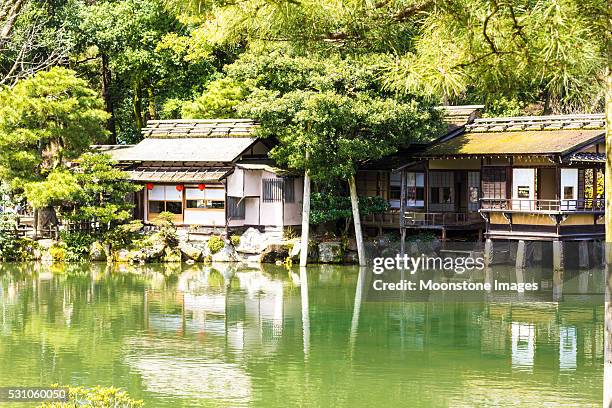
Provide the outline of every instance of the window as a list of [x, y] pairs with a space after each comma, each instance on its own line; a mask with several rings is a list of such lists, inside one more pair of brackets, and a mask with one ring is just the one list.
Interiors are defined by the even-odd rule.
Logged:
[[245, 200], [239, 197], [228, 197], [228, 215], [230, 219], [239, 220], [245, 220]]
[[224, 209], [224, 201], [220, 200], [186, 200], [186, 208], [189, 209]]
[[286, 177], [288, 178], [266, 178], [262, 179], [263, 201], [266, 202], [278, 202], [283, 201], [291, 203], [295, 201], [295, 197], [294, 178]]
[[166, 211], [175, 214], [182, 214], [182, 202], [167, 201], [166, 204]]
[[574, 198], [574, 187], [572, 186], [564, 186], [563, 197], [564, 199], [569, 200], [573, 200]]
[[482, 167], [482, 197], [487, 199], [506, 199], [506, 167]]
[[423, 207], [424, 205], [425, 188], [424, 185], [424, 173], [420, 172], [406, 172], [406, 182], [407, 186], [406, 195], [407, 203], [408, 207]]
[[225, 191], [223, 188], [215, 187], [208, 187], [202, 190], [198, 188], [188, 188], [185, 190], [186, 206], [187, 209], [196, 210], [208, 210], [225, 209]]
[[149, 213], [159, 214], [160, 213], [164, 211], [165, 211], [165, 202], [163, 201], [149, 201]]
[[477, 203], [479, 198], [479, 188], [475, 186], [470, 186], [469, 189], [469, 202], [472, 203]]
[[517, 198], [522, 199], [529, 199], [530, 197], [530, 187], [528, 186], [517, 186]]
[[395, 173], [390, 174], [389, 189], [389, 199], [392, 200], [400, 200], [401, 198], [401, 175], [400, 171]]
[[288, 177], [283, 179], [284, 185], [283, 184], [284, 198], [285, 202], [289, 203], [293, 203], [295, 200], [295, 194], [294, 183], [295, 179], [291, 177]]
[[148, 190], [148, 212], [153, 216], [165, 211], [176, 215], [180, 215], [183, 213], [182, 192], [177, 190], [175, 185], [156, 185], [150, 190]]
[[431, 187], [430, 192], [431, 196], [430, 201], [433, 204], [449, 204], [453, 203], [452, 196], [452, 191], [450, 187]]

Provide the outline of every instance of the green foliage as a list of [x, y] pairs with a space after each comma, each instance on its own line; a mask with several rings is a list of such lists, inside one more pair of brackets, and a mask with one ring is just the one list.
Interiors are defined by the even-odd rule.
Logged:
[[425, 8], [418, 22], [422, 29], [414, 42], [415, 48], [390, 65], [385, 78], [391, 87], [403, 92], [422, 92], [435, 98], [459, 101], [477, 98], [488, 102], [502, 97], [519, 99], [528, 103], [541, 103], [543, 111], [590, 111], [602, 109], [604, 71], [608, 65], [606, 43], [603, 39], [607, 29], [606, 17], [609, 11], [605, 2], [569, 0], [555, 1], [535, 1], [517, 0], [493, 3], [483, 0], [465, 0], [461, 2], [432, 2], [432, 7]]
[[518, 99], [514, 98], [510, 99], [502, 96], [502, 97], [492, 101], [487, 110], [484, 116], [491, 117], [507, 117], [520, 116], [523, 114], [526, 104]]
[[309, 169], [313, 180], [324, 181], [347, 179], [354, 175], [357, 164], [370, 160], [374, 160], [397, 151], [398, 147], [412, 142], [428, 140], [438, 134], [441, 129], [438, 112], [427, 105], [405, 98], [397, 98], [385, 92], [377, 78], [377, 64], [370, 64], [366, 61], [343, 59], [335, 56], [324, 59], [298, 57], [280, 51], [258, 56], [246, 55], [227, 69], [228, 74], [251, 85], [251, 92], [244, 102], [239, 105], [238, 112], [245, 117], [251, 117], [261, 122], [260, 137], [276, 137], [281, 143], [271, 151], [271, 156], [281, 163], [295, 169]]
[[61, 241], [65, 244], [66, 252], [65, 260], [68, 262], [80, 262], [88, 259], [90, 249], [93, 243], [97, 239], [92, 234], [81, 232], [72, 232], [62, 231], [60, 234]]
[[182, 107], [181, 112], [182, 118], [226, 118], [236, 116], [236, 107], [240, 101], [244, 99], [247, 93], [244, 85], [230, 78], [221, 78], [210, 83], [203, 94], [198, 97], [192, 102], [186, 102]]
[[97, 386], [92, 388], [76, 387], [69, 387], [68, 390], [69, 397], [67, 402], [60, 402], [44, 403], [38, 406], [38, 408], [107, 408], [111, 407], [116, 408], [139, 408], [144, 406], [143, 401], [131, 399], [126, 392], [114, 387], [105, 387]]
[[[78, 23], [74, 29], [77, 45], [77, 59], [91, 62], [78, 65], [80, 69], [97, 83], [106, 80], [107, 108], [114, 113], [114, 127], [119, 141], [133, 143], [141, 140], [140, 129], [147, 119], [158, 119], [160, 115], [176, 117], [176, 111], [170, 107], [171, 101], [186, 99], [197, 93], [201, 93], [216, 71], [212, 63], [210, 47], [199, 47], [189, 41], [190, 33], [194, 31], [194, 27], [178, 19], [166, 5], [164, 0], [109, 0], [92, 2], [80, 2], [77, 9]], [[164, 111], [158, 112], [160, 106], [164, 106]]]
[[[310, 222], [313, 224], [320, 224], [331, 221], [341, 220], [349, 219], [352, 215], [351, 203], [349, 197], [336, 195], [328, 193], [313, 193], [311, 197], [311, 205]], [[388, 203], [384, 198], [377, 196], [371, 197], [359, 197], [359, 211], [361, 216], [366, 216], [372, 214], [382, 213], [388, 209]]]
[[176, 226], [174, 225], [173, 220], [174, 214], [165, 211], [160, 213], [153, 223], [158, 229], [156, 236], [162, 242], [167, 246], [173, 248], [177, 246], [179, 242], [179, 238], [177, 232]]
[[230, 239], [232, 246], [237, 247], [240, 245], [241, 237], [238, 235], [232, 235], [230, 238]]
[[18, 237], [15, 235], [4, 231], [0, 231], [0, 261], [29, 261], [35, 259], [34, 252], [40, 248], [37, 242], [29, 238], [22, 237]]
[[141, 189], [143, 187], [129, 181], [125, 172], [115, 167], [109, 155], [86, 153], [78, 159], [78, 168], [72, 176], [72, 182], [75, 187], [73, 192], [63, 207], [62, 216], [74, 221], [83, 221], [98, 220], [101, 224], [114, 226], [127, 222], [131, 217], [132, 204], [126, 201], [126, 196]]
[[[102, 125], [109, 116], [102, 109], [102, 102], [95, 91], [89, 88], [85, 81], [76, 77], [75, 72], [64, 68], [55, 67], [45, 72], [41, 72], [30, 78], [21, 81], [11, 89], [7, 88], [0, 90], [0, 178], [11, 181], [14, 186], [24, 183], [44, 181], [51, 171], [61, 166], [64, 160], [75, 158], [90, 145], [94, 142], [104, 140], [106, 133]], [[39, 188], [29, 189], [30, 194], [40, 193]], [[36, 195], [28, 196], [29, 200], [36, 200]], [[53, 188], [49, 183], [46, 187]]]
[[66, 245], [63, 243], [53, 243], [49, 249], [49, 254], [53, 263], [63, 263], [67, 258], [67, 252]]
[[111, 251], [113, 250], [130, 247], [136, 241], [140, 238], [140, 232], [143, 227], [141, 220], [133, 220], [124, 224], [117, 225], [104, 234], [103, 241], [110, 246]]
[[207, 242], [207, 246], [211, 254], [214, 254], [218, 252], [222, 249], [224, 248], [225, 244], [224, 240], [219, 236], [211, 236]]

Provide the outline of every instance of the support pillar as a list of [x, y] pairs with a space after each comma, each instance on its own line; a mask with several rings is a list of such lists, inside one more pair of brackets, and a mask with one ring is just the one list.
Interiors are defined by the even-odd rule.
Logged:
[[402, 227], [400, 230], [401, 239], [400, 244], [400, 254], [402, 258], [405, 254], [405, 247], [406, 233], [406, 229]]
[[562, 299], [563, 285], [564, 263], [563, 242], [561, 241], [557, 240], [552, 242], [553, 248], [553, 301], [558, 301]]
[[485, 240], [484, 255], [485, 266], [488, 267], [490, 266], [493, 260], [493, 243], [492, 239], [488, 238]]
[[518, 242], [515, 262], [515, 266], [517, 270], [522, 270], [525, 268], [527, 255], [527, 245], [525, 241], [523, 240], [519, 240]]
[[588, 269], [590, 265], [589, 248], [589, 241], [580, 241], [579, 244], [579, 268], [581, 268]]

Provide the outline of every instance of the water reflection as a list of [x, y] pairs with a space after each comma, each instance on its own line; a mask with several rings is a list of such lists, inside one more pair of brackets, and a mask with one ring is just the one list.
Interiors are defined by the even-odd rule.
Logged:
[[[22, 385], [39, 385], [48, 383], [117, 385], [128, 389], [135, 397], [145, 399], [149, 406], [345, 406], [354, 405], [423, 406], [488, 406], [597, 405], [601, 394], [603, 308], [597, 304], [542, 302], [537, 303], [479, 302], [468, 303], [428, 302], [369, 302], [366, 296], [368, 270], [359, 268], [324, 266], [289, 270], [275, 266], [249, 268], [225, 264], [209, 266], [152, 265], [111, 267], [99, 264], [56, 269], [38, 265], [0, 265], [0, 386], [13, 385], [17, 378]], [[586, 293], [594, 274], [578, 274], [575, 293]], [[527, 270], [516, 279], [530, 278]]]

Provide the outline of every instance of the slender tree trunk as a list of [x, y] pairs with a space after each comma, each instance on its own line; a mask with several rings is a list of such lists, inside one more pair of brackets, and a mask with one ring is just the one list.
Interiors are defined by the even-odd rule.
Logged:
[[157, 113], [155, 101], [155, 97], [154, 92], [152, 87], [148, 87], [147, 89], [148, 97], [148, 110], [150, 119], [154, 120], [157, 119]]
[[353, 174], [349, 179], [349, 186], [351, 202], [355, 232], [355, 235], [358, 253], [359, 263], [360, 266], [366, 266], [365, 248], [364, 245], [361, 225], [357, 192], [355, 179]]
[[603, 408], [612, 408], [612, 252], [610, 247], [612, 246], [612, 13], [612, 0], [608, 0], [608, 28], [606, 32], [607, 67], [606, 73], [605, 106], [606, 130], [606, 164], [604, 185], [605, 191], [605, 266], [605, 277], [606, 281], [604, 310], [605, 314], [604, 329], [604, 373], [603, 396]]
[[6, 4], [6, 8], [3, 7], [2, 11], [0, 13], [0, 20], [5, 20], [0, 30], [0, 51], [9, 39], [11, 35], [17, 19], [26, 0], [17, 0], [11, 3], [13, 4], [8, 8], [9, 1]]
[[[302, 219], [302, 225], [300, 247], [300, 266], [307, 266], [309, 239], [309, 226], [310, 208], [311, 184], [309, 172], [310, 171], [306, 170], [304, 176], [303, 204]], [[306, 160], [307, 162], [310, 154], [306, 153]]]
[[111, 115], [107, 122], [107, 129], [110, 133], [109, 144], [117, 144], [115, 119], [114, 112], [114, 105], [110, 89], [112, 80], [111, 73], [109, 66], [109, 59], [107, 53], [101, 53], [101, 63], [100, 72], [102, 79], [102, 96], [105, 103], [105, 110]]
[[141, 88], [140, 83], [136, 82], [134, 85], [133, 108], [134, 112], [135, 123], [138, 131], [142, 129], [144, 122], [142, 114], [142, 101]]

